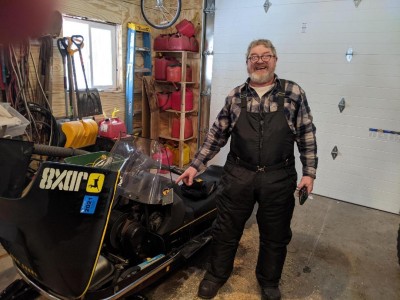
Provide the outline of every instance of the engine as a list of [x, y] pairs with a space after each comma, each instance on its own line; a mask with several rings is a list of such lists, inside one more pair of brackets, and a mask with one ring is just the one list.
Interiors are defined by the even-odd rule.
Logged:
[[162, 223], [164, 218], [163, 212], [156, 206], [151, 206], [138, 203], [132, 200], [126, 200], [124, 204], [115, 206], [111, 213], [105, 239], [105, 248], [107, 252], [119, 257], [121, 256], [125, 259], [134, 260], [142, 260], [150, 255], [148, 252], [151, 247], [150, 243], [154, 240], [154, 234], [156, 234]]

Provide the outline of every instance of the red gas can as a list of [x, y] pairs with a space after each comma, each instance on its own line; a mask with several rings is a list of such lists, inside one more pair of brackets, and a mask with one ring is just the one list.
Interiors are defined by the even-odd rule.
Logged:
[[[181, 80], [182, 67], [180, 63], [178, 64], [168, 65], [167, 68], [166, 75], [166, 79], [167, 81], [176, 82], [180, 82]], [[192, 80], [192, 70], [190, 66], [188, 65], [187, 64], [186, 71], [186, 82], [191, 82]]]
[[158, 51], [161, 50], [168, 50], [169, 48], [169, 39], [170, 35], [168, 34], [159, 34], [154, 40], [154, 47], [153, 45], [154, 50]]
[[175, 34], [170, 37], [168, 45], [168, 49], [172, 51], [180, 51], [191, 50], [190, 40], [188, 36], [183, 35], [179, 34]]
[[180, 33], [189, 37], [193, 36], [195, 32], [195, 29], [194, 24], [186, 19], [184, 19], [175, 26], [179, 33]]
[[116, 139], [120, 137], [121, 136], [125, 136], [127, 131], [126, 128], [125, 123], [118, 118], [106, 118], [106, 119], [100, 122], [99, 125], [99, 136], [111, 139]]
[[165, 81], [167, 79], [166, 74], [167, 66], [175, 64], [179, 64], [179, 62], [176, 58], [170, 57], [163, 57], [159, 58], [155, 58], [155, 79], [158, 80], [163, 80]]
[[[176, 91], [172, 92], [171, 97], [171, 108], [174, 110], [181, 111], [181, 90]], [[187, 87], [185, 95], [185, 111], [189, 111], [193, 109], [193, 92], [189, 89]]]
[[158, 104], [159, 108], [163, 111], [168, 110], [166, 109], [171, 109], [171, 93], [165, 92], [158, 92], [157, 94]]
[[199, 44], [197, 40], [194, 36], [193, 36], [189, 38], [190, 48], [189, 50], [195, 52], [199, 52]]
[[[161, 153], [157, 153], [153, 154], [152, 158], [157, 161], [161, 161], [162, 164], [167, 166], [171, 166], [173, 162], [173, 153], [169, 148], [165, 147], [164, 146], [161, 150]], [[169, 172], [165, 170], [164, 170], [159, 170], [161, 171], [159, 172], [164, 174]]]
[[[185, 119], [184, 138], [185, 139], [186, 139], [193, 136], [193, 125], [192, 120], [190, 117], [186, 117]], [[172, 126], [171, 137], [174, 138], [180, 138], [180, 119], [176, 117], [172, 119]]]

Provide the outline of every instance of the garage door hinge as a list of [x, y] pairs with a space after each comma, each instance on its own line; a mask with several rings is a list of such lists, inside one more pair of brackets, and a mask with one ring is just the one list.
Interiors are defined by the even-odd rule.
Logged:
[[266, 0], [263, 6], [264, 8], [265, 13], [267, 13], [269, 9], [272, 4], [269, 0]]
[[213, 0], [210, 4], [210, 2], [207, 3], [207, 7], [204, 9], [204, 13], [207, 14], [214, 14], [215, 12], [215, 6]]
[[345, 100], [346, 99], [342, 98], [338, 105], [340, 113], [342, 113], [345, 107]]
[[355, 7], [357, 8], [361, 2], [363, 0], [354, 0]]
[[334, 147], [331, 152], [332, 157], [335, 161], [335, 157], [336, 158], [338, 154], [338, 150], [337, 146], [334, 146]]
[[209, 87], [207, 90], [203, 90], [201, 93], [201, 96], [210, 96], [211, 94], [211, 90]]

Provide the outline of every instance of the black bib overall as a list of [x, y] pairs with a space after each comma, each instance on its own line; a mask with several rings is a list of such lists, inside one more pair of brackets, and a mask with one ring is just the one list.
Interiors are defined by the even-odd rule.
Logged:
[[256, 263], [256, 276], [261, 286], [278, 286], [287, 252], [286, 248], [291, 239], [292, 233], [290, 227], [294, 206], [294, 193], [296, 186], [297, 176], [294, 164], [294, 135], [288, 125], [284, 112], [284, 93], [282, 81], [282, 90], [272, 97], [278, 97], [277, 102], [278, 106], [277, 111], [267, 113], [263, 112], [258, 113], [247, 112], [247, 94], [242, 92], [241, 97], [241, 112], [231, 135], [231, 149], [224, 167], [225, 172], [222, 178], [217, 197], [217, 203], [218, 215], [213, 227], [213, 239], [210, 260], [205, 278], [215, 282], [225, 282], [232, 272], [234, 259], [245, 224], [253, 211], [254, 205], [258, 202], [257, 219], [260, 235], [258, 259]]

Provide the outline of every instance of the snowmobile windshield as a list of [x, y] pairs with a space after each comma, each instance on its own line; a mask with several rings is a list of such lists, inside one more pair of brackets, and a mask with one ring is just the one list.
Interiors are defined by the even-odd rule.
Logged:
[[173, 199], [172, 179], [169, 170], [170, 159], [167, 155], [164, 146], [156, 141], [139, 137], [129, 137], [117, 141], [110, 152], [110, 157], [116, 160], [125, 159], [120, 170], [120, 178], [117, 189], [117, 194], [136, 201], [147, 204], [167, 204], [172, 203]]

